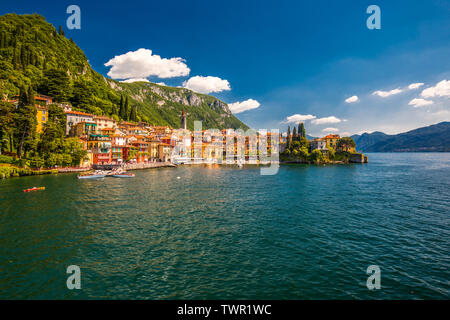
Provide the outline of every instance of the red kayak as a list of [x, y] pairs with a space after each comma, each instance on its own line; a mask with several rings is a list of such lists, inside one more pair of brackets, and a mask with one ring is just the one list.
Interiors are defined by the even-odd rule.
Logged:
[[23, 192], [26, 192], [24, 193], [29, 192], [43, 190], [45, 190], [45, 187], [34, 187], [32, 188], [23, 190]]

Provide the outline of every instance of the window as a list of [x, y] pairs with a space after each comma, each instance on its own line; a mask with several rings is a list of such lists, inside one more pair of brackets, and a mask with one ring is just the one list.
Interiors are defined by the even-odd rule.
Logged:
[[46, 119], [44, 115], [42, 118], [42, 121], [46, 121]]

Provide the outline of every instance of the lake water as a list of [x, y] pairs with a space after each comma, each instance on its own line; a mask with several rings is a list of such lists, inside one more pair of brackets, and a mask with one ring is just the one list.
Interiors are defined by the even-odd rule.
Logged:
[[[449, 299], [450, 295], [450, 153], [369, 154], [369, 164], [317, 166], [297, 165], [283, 165], [276, 176], [262, 176], [258, 167], [194, 166], [137, 171], [134, 179], [77, 180], [75, 174], [67, 174], [16, 178], [0, 181], [0, 299], [11, 299], [265, 299]], [[82, 290], [68, 290], [66, 269], [70, 264], [81, 267]], [[366, 286], [368, 265], [378, 265], [381, 270], [381, 290], [369, 291]], [[24, 194], [22, 190], [35, 186], [45, 186], [47, 190]]]

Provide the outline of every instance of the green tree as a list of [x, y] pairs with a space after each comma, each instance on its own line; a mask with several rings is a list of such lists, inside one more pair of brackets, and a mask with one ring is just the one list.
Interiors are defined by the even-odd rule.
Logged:
[[34, 106], [36, 104], [35, 101], [35, 94], [32, 87], [30, 85], [28, 88], [28, 94], [27, 92], [28, 99], [27, 97], [28, 101], [28, 104]]
[[350, 137], [343, 137], [338, 140], [337, 145], [338, 149], [348, 152], [351, 149], [356, 147], [356, 144], [354, 140]]
[[129, 120], [128, 108], [129, 104], [128, 100], [128, 96], [126, 96], [123, 109], [123, 115], [121, 115], [124, 120], [127, 121]]
[[316, 149], [312, 151], [310, 155], [310, 160], [315, 163], [317, 164], [325, 162], [325, 159], [322, 152], [320, 150]]
[[39, 92], [47, 95], [53, 97], [54, 101], [59, 102], [66, 102], [69, 98], [71, 94], [70, 78], [65, 71], [56, 69], [49, 69], [44, 72], [44, 77], [39, 87]]
[[74, 83], [73, 88], [73, 93], [70, 101], [73, 105], [85, 110], [89, 112], [93, 112], [96, 110], [92, 107], [95, 104], [93, 94], [91, 83], [83, 80], [79, 80]]
[[0, 101], [0, 153], [3, 151], [14, 152], [13, 136], [14, 116], [14, 107], [12, 104]]
[[29, 101], [29, 97], [28, 92], [25, 86], [22, 85], [19, 92], [19, 98], [18, 105], [20, 106], [24, 106], [29, 105], [32, 103]]
[[289, 149], [291, 145], [291, 132], [290, 127], [289, 125], [287, 130], [286, 145], [286, 149]]
[[292, 137], [292, 141], [296, 141], [298, 140], [297, 131], [296, 127], [294, 125]]
[[62, 134], [64, 134], [66, 129], [66, 115], [63, 109], [59, 106], [55, 104], [52, 104], [48, 106], [48, 122], [52, 122], [56, 124], [59, 129], [61, 130]]
[[300, 122], [298, 126], [298, 133], [300, 137], [302, 137], [306, 138], [306, 132], [305, 127], [303, 122]]
[[64, 140], [64, 133], [58, 125], [58, 124], [52, 121], [48, 121], [42, 134], [39, 142], [37, 148], [38, 153], [44, 157], [44, 158], [48, 158], [52, 153], [60, 153], [61, 151]]
[[121, 95], [121, 97], [119, 107], [119, 114], [118, 114], [123, 120], [124, 110], [124, 102], [123, 95]]
[[26, 105], [19, 105], [15, 113], [14, 121], [16, 129], [15, 134], [15, 140], [18, 141], [18, 152], [19, 158], [26, 157], [27, 152], [34, 150], [36, 147], [37, 140], [36, 139], [36, 128], [37, 124], [36, 113], [36, 109], [34, 106]]
[[[70, 156], [71, 162], [67, 165], [77, 166], [81, 164], [81, 162], [85, 160], [87, 155], [87, 151], [84, 149], [83, 145], [78, 138], [67, 138], [64, 142], [63, 149], [63, 153], [66, 155]], [[67, 159], [69, 158], [66, 158], [66, 162], [68, 162]]]
[[133, 106], [131, 110], [130, 119], [131, 121], [136, 122], [137, 122], [137, 107], [135, 106]]

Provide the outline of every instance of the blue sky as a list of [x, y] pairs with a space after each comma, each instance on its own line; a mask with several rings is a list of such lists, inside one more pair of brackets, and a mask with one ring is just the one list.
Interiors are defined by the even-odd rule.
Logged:
[[[335, 132], [344, 135], [367, 131], [380, 131], [395, 133], [443, 121], [450, 121], [450, 0], [391, 1], [267, 1], [263, 0], [219, 1], [132, 1], [112, 3], [105, 1], [39, 1], [3, 0], [0, 6], [2, 13], [39, 13], [56, 26], [64, 25], [67, 36], [72, 38], [84, 51], [95, 70], [107, 76], [112, 69], [104, 64], [118, 56], [112, 64], [129, 70], [125, 57], [134, 58], [138, 49], [148, 49], [140, 56], [144, 65], [147, 56], [159, 63], [156, 68], [175, 67], [174, 77], [167, 78], [167, 74], [160, 70], [147, 77], [151, 82], [161, 82], [173, 86], [193, 86], [199, 91], [205, 85], [219, 91], [210, 93], [230, 104], [247, 101], [243, 104], [234, 104], [235, 110], [240, 111], [251, 105], [253, 109], [235, 114], [243, 121], [256, 129], [286, 128], [290, 119], [292, 125], [299, 119], [304, 119], [308, 133], [317, 136]], [[81, 30], [66, 30], [66, 7], [76, 3], [81, 9]], [[368, 30], [366, 8], [374, 3], [381, 8], [381, 30]], [[358, 96], [352, 104], [344, 101], [353, 96]], [[139, 71], [151, 68], [143, 66]], [[198, 76], [216, 78], [194, 78]]]

